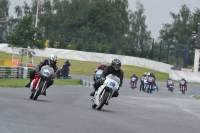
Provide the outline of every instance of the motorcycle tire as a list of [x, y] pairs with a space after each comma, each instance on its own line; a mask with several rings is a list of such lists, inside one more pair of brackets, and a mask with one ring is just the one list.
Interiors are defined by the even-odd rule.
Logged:
[[93, 108], [95, 109], [97, 105], [93, 103], [95, 102], [93, 100], [92, 107]]
[[37, 99], [40, 94], [42, 90], [43, 84], [44, 86], [44, 81], [40, 81], [39, 86], [38, 84], [38, 88], [35, 92], [33, 98], [33, 100], [37, 100]]
[[[99, 110], [103, 107], [106, 102], [107, 98], [108, 100], [109, 92], [107, 91], [105, 91], [104, 96], [103, 96], [101, 100], [100, 98], [99, 106], [98, 104], [96, 108], [98, 109], [96, 110]], [[101, 95], [100, 96], [101, 98]]]
[[143, 86], [141, 84], [140, 87], [140, 92], [142, 90]]
[[31, 92], [30, 97], [30, 99], [33, 99], [34, 93], [35, 95], [35, 92]]

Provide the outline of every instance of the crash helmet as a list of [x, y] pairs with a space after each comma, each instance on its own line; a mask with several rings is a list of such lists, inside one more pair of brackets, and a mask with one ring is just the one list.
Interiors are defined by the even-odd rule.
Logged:
[[115, 70], [117, 71], [118, 70], [121, 68], [121, 61], [118, 59], [113, 59], [111, 63], [111, 65], [114, 69]]
[[107, 62], [101, 62], [101, 69], [104, 70], [107, 65]]
[[150, 76], [153, 76], [153, 72], [150, 72]]
[[58, 57], [54, 54], [52, 54], [49, 58], [49, 65], [53, 65], [57, 63], [58, 59]]

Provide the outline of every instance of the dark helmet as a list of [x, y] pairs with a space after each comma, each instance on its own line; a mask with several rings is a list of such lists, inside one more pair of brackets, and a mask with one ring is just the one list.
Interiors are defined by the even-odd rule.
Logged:
[[121, 61], [118, 59], [113, 59], [111, 63], [111, 65], [116, 71], [120, 69], [121, 65]]
[[173, 79], [169, 77], [168, 80], [172, 80]]
[[185, 80], [185, 78], [182, 78], [182, 80]]
[[154, 75], [153, 72], [150, 72], [150, 76], [153, 76]]
[[136, 76], [136, 74], [131, 75], [134, 76]]

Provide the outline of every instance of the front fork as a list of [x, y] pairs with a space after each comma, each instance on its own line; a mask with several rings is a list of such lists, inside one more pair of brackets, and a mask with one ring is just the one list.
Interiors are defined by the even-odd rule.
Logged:
[[[45, 81], [42, 88], [41, 93], [44, 93], [45, 89], [46, 91], [47, 80], [45, 80]], [[38, 82], [35, 88], [33, 89], [32, 87], [32, 91], [36, 91], [35, 90], [37, 91], [38, 90], [38, 86], [41, 80], [41, 77], [38, 81]]]

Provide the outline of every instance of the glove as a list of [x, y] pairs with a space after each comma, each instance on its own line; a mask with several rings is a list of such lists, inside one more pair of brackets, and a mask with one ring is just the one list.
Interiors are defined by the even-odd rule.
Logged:
[[103, 84], [103, 83], [105, 80], [105, 78], [100, 78], [99, 83], [102, 84]]
[[105, 78], [101, 78], [102, 81], [105, 81]]
[[35, 71], [37, 75], [39, 72], [39, 70], [37, 69]]

